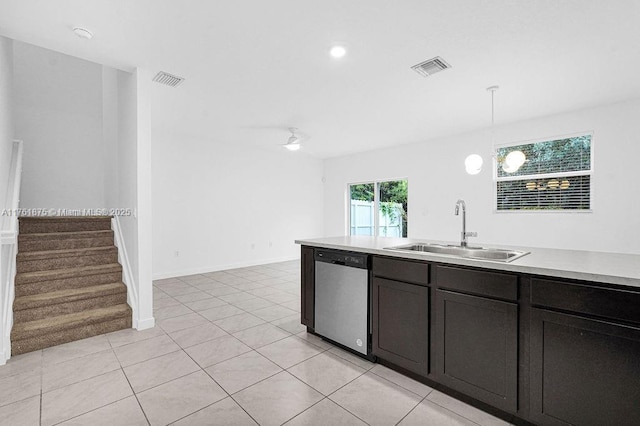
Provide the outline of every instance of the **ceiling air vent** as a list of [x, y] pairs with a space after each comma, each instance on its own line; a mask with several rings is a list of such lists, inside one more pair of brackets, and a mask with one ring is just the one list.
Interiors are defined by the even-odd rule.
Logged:
[[427, 77], [441, 71], [452, 67], [440, 57], [436, 57], [410, 67], [415, 71], [421, 75]]
[[159, 71], [152, 80], [155, 82], [173, 87], [180, 85], [185, 79], [182, 77], [176, 76], [163, 71]]

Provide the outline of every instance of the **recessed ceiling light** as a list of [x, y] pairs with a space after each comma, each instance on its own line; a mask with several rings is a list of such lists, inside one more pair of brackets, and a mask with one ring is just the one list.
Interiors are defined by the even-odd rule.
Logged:
[[329, 54], [334, 58], [339, 59], [345, 56], [347, 51], [345, 47], [340, 45], [336, 45], [331, 48]]
[[92, 39], [93, 37], [93, 33], [87, 29], [80, 27], [75, 27], [74, 26], [73, 31], [78, 37], [86, 39]]

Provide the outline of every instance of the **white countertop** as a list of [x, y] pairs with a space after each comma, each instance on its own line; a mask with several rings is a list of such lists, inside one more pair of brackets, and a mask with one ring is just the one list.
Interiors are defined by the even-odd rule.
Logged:
[[[616, 253], [505, 246], [490, 246], [496, 248], [513, 249], [530, 252], [530, 253], [509, 263], [456, 257], [447, 255], [419, 252], [401, 252], [383, 249], [383, 248], [416, 243], [444, 243], [441, 241], [436, 241], [417, 239], [359, 236], [341, 236], [324, 238], [296, 240], [297, 244], [323, 248], [354, 251], [402, 258], [423, 260], [449, 264], [479, 267], [498, 270], [607, 283], [640, 288], [640, 255]], [[450, 244], [456, 244], [452, 242], [444, 242]]]

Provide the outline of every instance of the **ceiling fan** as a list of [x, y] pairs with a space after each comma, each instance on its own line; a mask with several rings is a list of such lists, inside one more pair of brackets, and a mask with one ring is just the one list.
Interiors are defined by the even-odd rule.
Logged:
[[295, 151], [299, 150], [301, 146], [300, 143], [301, 140], [299, 136], [295, 135], [298, 130], [298, 129], [294, 127], [289, 127], [288, 129], [291, 133], [291, 134], [286, 143], [282, 145], [284, 148], [290, 151]]

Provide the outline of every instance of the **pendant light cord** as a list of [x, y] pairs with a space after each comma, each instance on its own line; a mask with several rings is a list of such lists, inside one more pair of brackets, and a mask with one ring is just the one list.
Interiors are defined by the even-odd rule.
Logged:
[[492, 130], [494, 126], [494, 98], [495, 90], [492, 90], [491, 93], [491, 112], [492, 110], [491, 120]]
[[486, 89], [486, 90], [491, 92], [491, 139], [492, 147], [494, 144], [494, 128], [495, 108], [494, 97], [495, 93], [499, 88], [499, 86], [495, 85], [496, 86], [491, 86]]

